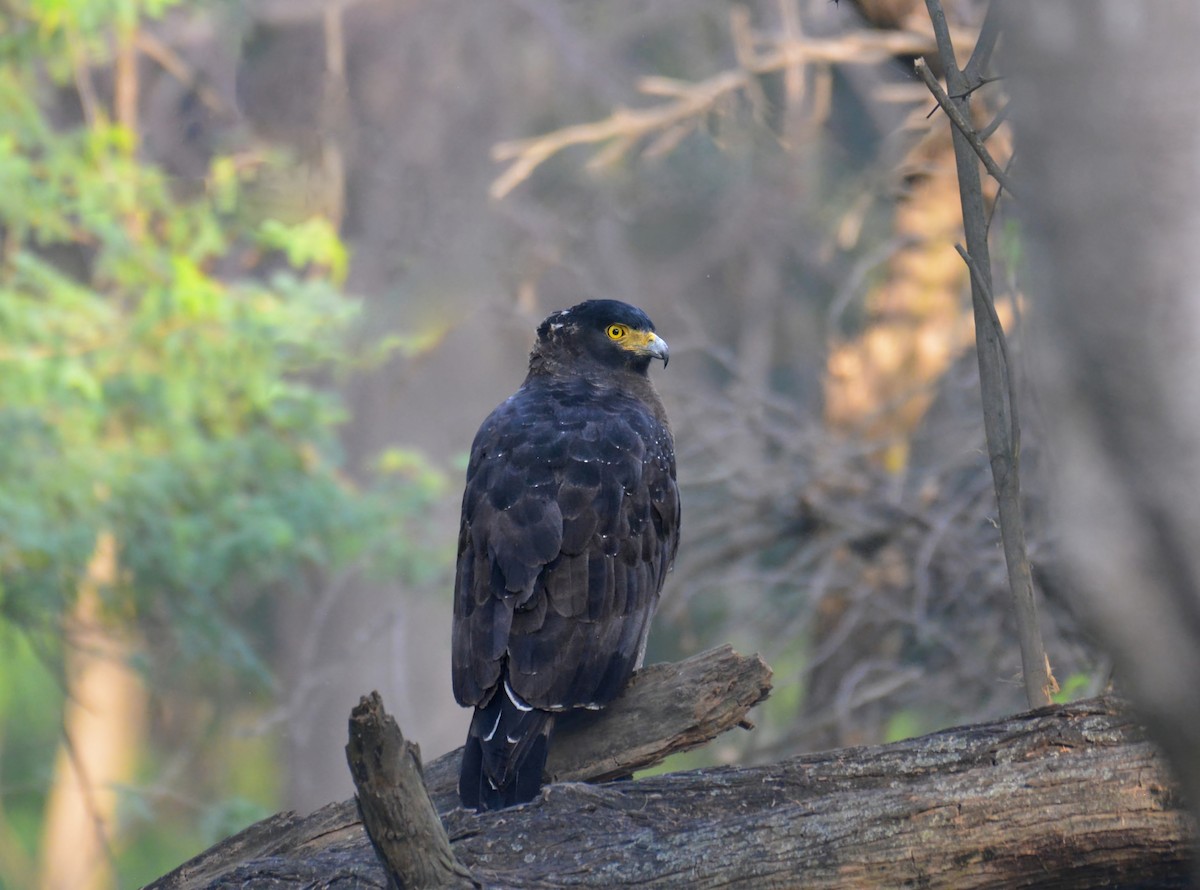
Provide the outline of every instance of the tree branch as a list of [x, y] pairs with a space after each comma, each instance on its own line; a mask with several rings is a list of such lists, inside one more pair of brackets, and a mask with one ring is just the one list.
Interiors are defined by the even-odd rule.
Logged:
[[236, 112], [227, 105], [216, 90], [206, 82], [199, 72], [172, 47], [150, 32], [139, 28], [134, 35], [136, 49], [152, 60], [194, 94], [209, 111], [227, 120], [236, 119]]
[[367, 835], [394, 888], [427, 887], [476, 887], [469, 872], [456, 858], [442, 824], [426, 791], [418, 746], [406, 741], [394, 719], [385, 711], [379, 693], [373, 692], [369, 697], [364, 696], [351, 714], [346, 755], [357, 792], [358, 809]]
[[995, 308], [994, 299], [989, 286], [979, 267], [967, 251], [960, 245], [956, 243], [955, 248], [968, 267], [974, 285], [982, 291], [988, 316], [1000, 351], [1003, 364], [1003, 376], [1006, 387], [1010, 426], [1009, 446], [1014, 472], [1019, 474], [1021, 444], [1019, 410], [1013, 373], [1013, 367], [1010, 359], [1003, 327]]
[[1049, 705], [1051, 692], [1056, 688], [1043, 642], [1026, 545], [1021, 503], [1017, 453], [1012, 446], [1020, 441], [1011, 400], [1012, 388], [1004, 358], [1003, 329], [992, 323], [996, 312], [991, 302], [991, 271], [987, 218], [978, 162], [980, 155], [969, 134], [969, 85], [958, 67], [940, 0], [926, 0], [951, 98], [947, 97], [922, 63], [916, 67], [950, 117], [959, 122], [952, 131], [967, 252], [971, 261], [971, 288], [985, 433], [996, 495], [1002, 541], [1019, 634], [1024, 685], [1030, 706]]
[[974, 48], [968, 63], [963, 70], [963, 74], [972, 88], [985, 82], [984, 72], [989, 63], [1000, 32], [1000, 21], [996, 4], [989, 4]]
[[[592, 158], [591, 167], [614, 162], [647, 137], [693, 122], [728, 96], [744, 91], [755, 92], [761, 75], [808, 64], [874, 63], [903, 54], [919, 54], [932, 49], [927, 36], [913, 32], [882, 32], [863, 29], [831, 39], [783, 39], [774, 43], [772, 49], [747, 58], [744, 47], [739, 53], [741, 66], [696, 83], [658, 77], [642, 79], [638, 89], [645, 94], [670, 97], [670, 101], [645, 109], [617, 108], [609, 117], [599, 121], [571, 126], [532, 138], [500, 143], [492, 148], [493, 160], [510, 162], [508, 167], [493, 183], [489, 192], [494, 199], [503, 198], [550, 158], [568, 147], [609, 143]], [[735, 5], [733, 13], [735, 24], [744, 12]]]
[[989, 173], [1003, 188], [1015, 197], [1017, 193], [1012, 184], [1011, 179], [992, 157], [982, 139], [962, 113], [951, 101], [923, 60], [918, 59], [914, 64], [915, 69], [949, 119], [969, 144], [972, 149], [982, 162]]

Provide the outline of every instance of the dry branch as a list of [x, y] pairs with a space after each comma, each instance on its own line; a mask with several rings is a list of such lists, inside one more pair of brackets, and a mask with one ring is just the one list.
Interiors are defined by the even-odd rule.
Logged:
[[228, 106], [217, 91], [203, 77], [198, 70], [187, 61], [171, 46], [147, 30], [138, 29], [135, 34], [135, 45], [137, 50], [152, 60], [189, 90], [194, 92], [196, 96], [207, 109], [214, 114], [229, 119], [236, 119], [236, 112]]
[[375, 692], [364, 698], [351, 713], [346, 754], [357, 792], [357, 803], [363, 825], [380, 862], [396, 887], [475, 887], [468, 872], [455, 857], [442, 824], [426, 791], [418, 747], [405, 740], [395, 721], [384, 709], [379, 694]]
[[546, 770], [551, 781], [600, 781], [620, 777], [661, 762], [668, 756], [703, 745], [720, 734], [740, 725], [750, 727], [745, 718], [750, 708], [767, 697], [771, 687], [771, 670], [759, 656], [743, 657], [726, 645], [678, 663], [652, 665], [638, 672], [622, 696], [602, 712], [584, 712], [559, 727]]
[[939, 105], [952, 123], [968, 142], [991, 176], [1007, 191], [1014, 196], [1018, 195], [1010, 178], [999, 165], [983, 143], [983, 139], [961, 112], [952, 102], [926, 64], [921, 60], [916, 60], [915, 69]]
[[[863, 29], [829, 39], [806, 38], [773, 40], [768, 49], [755, 53], [741, 40], [738, 53], [740, 66], [694, 83], [659, 77], [644, 78], [638, 88], [646, 95], [671, 97], [669, 101], [646, 109], [616, 108], [609, 117], [599, 121], [571, 126], [532, 138], [495, 144], [491, 154], [496, 161], [510, 161], [508, 168], [493, 182], [489, 192], [494, 199], [503, 198], [551, 157], [570, 146], [608, 144], [592, 158], [592, 167], [614, 162], [645, 139], [662, 132], [675, 139], [723, 99], [740, 92], [755, 93], [760, 75], [795, 69], [807, 64], [859, 64], [876, 63], [898, 55], [928, 53], [933, 45], [928, 34], [900, 31], [883, 32]], [[738, 8], [734, 8], [734, 34], [745, 32], [737, 20]]]
[[[1004, 330], [994, 322], [996, 315], [991, 299], [991, 271], [987, 216], [976, 152], [964, 130], [956, 125], [952, 132], [966, 244], [966, 258], [971, 271], [971, 290], [986, 440], [996, 495], [1002, 541], [1018, 630], [1024, 685], [1030, 706], [1049, 705], [1051, 693], [1057, 688], [1044, 647], [1025, 538], [1019, 478], [1019, 430], [1011, 399], [1011, 367], [1005, 362]], [[959, 68], [941, 0], [926, 0], [950, 94], [947, 103], [955, 108], [963, 123], [969, 119], [970, 82]], [[977, 57], [971, 68], [984, 68], [983, 60]], [[980, 52], [990, 54], [991, 36]]]

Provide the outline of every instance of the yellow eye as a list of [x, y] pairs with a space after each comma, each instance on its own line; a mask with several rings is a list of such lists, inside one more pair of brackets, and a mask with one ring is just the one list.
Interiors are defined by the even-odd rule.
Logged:
[[625, 337], [628, 331], [624, 325], [616, 324], [608, 326], [606, 330], [607, 335], [613, 340], [619, 340]]

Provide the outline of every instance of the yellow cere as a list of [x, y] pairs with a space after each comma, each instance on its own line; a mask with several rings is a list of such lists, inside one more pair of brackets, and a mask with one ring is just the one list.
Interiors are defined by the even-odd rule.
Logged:
[[631, 329], [624, 325], [613, 324], [606, 327], [606, 333], [612, 340], [617, 342], [625, 349], [638, 352], [646, 350], [651, 343], [658, 339], [653, 332]]

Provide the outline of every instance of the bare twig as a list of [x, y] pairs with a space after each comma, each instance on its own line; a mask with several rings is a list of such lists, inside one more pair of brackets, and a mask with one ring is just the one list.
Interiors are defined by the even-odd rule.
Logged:
[[[785, 92], [790, 110], [798, 108], [806, 90], [806, 67], [798, 61], [786, 67], [784, 76]], [[779, 0], [778, 5], [784, 35], [788, 42], [798, 42], [804, 38], [796, 2], [792, 0]]]
[[955, 248], [968, 267], [974, 286], [979, 287], [983, 293], [989, 318], [996, 336], [1004, 365], [1004, 377], [1007, 388], [1008, 406], [1010, 420], [1010, 448], [1012, 457], [1013, 473], [1019, 472], [1020, 452], [1020, 424], [1013, 369], [1002, 324], [996, 311], [993, 297], [990, 286], [975, 261], [962, 245], [956, 243]]
[[918, 63], [918, 69], [949, 116], [954, 109], [961, 121], [952, 131], [967, 248], [965, 254], [971, 273], [971, 289], [986, 439], [996, 494], [1002, 540], [1019, 633], [1025, 692], [1031, 707], [1049, 704], [1053, 681], [1041, 634], [1026, 545], [1019, 484], [1016, 419], [1013, 413], [1011, 381], [1006, 382], [1007, 368], [1003, 329], [993, 321], [996, 312], [991, 302], [991, 272], [986, 213], [977, 157], [981, 158], [969, 135], [969, 83], [957, 64], [940, 0], [926, 0], [951, 98], [946, 97], [924, 65]]
[[134, 42], [137, 50], [153, 61], [187, 88], [193, 91], [202, 104], [215, 114], [225, 117], [234, 117], [235, 113], [193, 67], [171, 47], [145, 29], [138, 29], [135, 33]]
[[971, 56], [962, 73], [972, 89], [988, 81], [983, 73], [989, 63], [1000, 33], [999, 18], [996, 5], [991, 3], [988, 8]]
[[645, 109], [617, 108], [607, 119], [571, 126], [532, 138], [501, 143], [492, 148], [493, 159], [511, 164], [493, 183], [489, 192], [494, 199], [501, 199], [524, 181], [543, 163], [567, 147], [615, 142], [611, 149], [600, 156], [607, 163], [618, 159], [644, 139], [661, 130], [666, 130], [704, 115], [726, 97], [742, 91], [752, 95], [761, 74], [794, 69], [803, 64], [875, 63], [899, 54], [919, 54], [931, 49], [928, 36], [912, 32], [881, 32], [861, 30], [832, 39], [810, 39], [782, 40], [769, 51], [740, 60], [741, 66], [695, 83], [647, 77], [638, 88], [648, 95], [671, 95], [670, 101]]
[[982, 162], [989, 173], [1005, 190], [1016, 196], [1011, 180], [991, 155], [978, 134], [959, 108], [956, 107], [923, 60], [916, 60], [915, 69], [949, 119], [966, 140], [972, 149]]
[[980, 139], [985, 142], [998, 130], [1000, 126], [1008, 120], [1011, 105], [1006, 103], [995, 115], [992, 120], [978, 133]]

